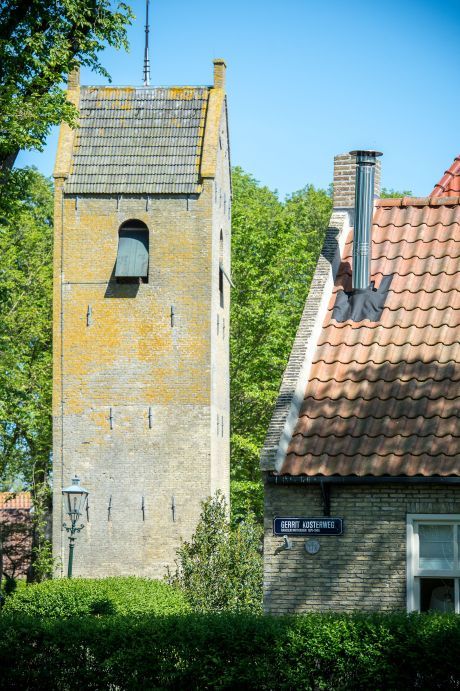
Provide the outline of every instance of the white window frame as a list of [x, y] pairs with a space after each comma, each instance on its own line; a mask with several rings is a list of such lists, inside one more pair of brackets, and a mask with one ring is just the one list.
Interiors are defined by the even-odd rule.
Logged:
[[[455, 613], [460, 614], [460, 561], [459, 546], [460, 524], [460, 514], [407, 514], [407, 554], [406, 558], [407, 570], [407, 612], [420, 611], [420, 578], [448, 578], [454, 580]], [[450, 570], [431, 570], [419, 568], [419, 549], [418, 528], [420, 524], [445, 525], [454, 525], [454, 564], [457, 568]]]

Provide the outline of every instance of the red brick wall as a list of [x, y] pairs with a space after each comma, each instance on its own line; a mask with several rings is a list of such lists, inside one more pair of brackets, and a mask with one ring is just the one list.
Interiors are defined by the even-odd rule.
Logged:
[[12, 577], [24, 577], [27, 573], [31, 560], [32, 536], [32, 523], [30, 509], [20, 509], [0, 508], [0, 544], [3, 546], [0, 549], [0, 573], [6, 574]]

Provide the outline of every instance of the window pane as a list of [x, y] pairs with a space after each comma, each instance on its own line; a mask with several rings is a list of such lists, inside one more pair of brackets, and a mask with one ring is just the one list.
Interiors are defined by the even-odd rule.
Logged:
[[454, 579], [434, 579], [422, 578], [420, 581], [420, 612], [432, 611], [445, 612], [455, 612], [454, 599]]
[[453, 569], [453, 525], [419, 525], [419, 568], [433, 570], [448, 570]]

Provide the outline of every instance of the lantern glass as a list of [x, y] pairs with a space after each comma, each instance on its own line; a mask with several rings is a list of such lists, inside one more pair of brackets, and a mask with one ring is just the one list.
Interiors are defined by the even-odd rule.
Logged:
[[72, 522], [77, 521], [82, 513], [85, 505], [88, 494], [88, 492], [85, 488], [81, 487], [79, 478], [76, 475], [72, 480], [72, 485], [62, 490], [65, 500], [66, 512], [67, 512]]

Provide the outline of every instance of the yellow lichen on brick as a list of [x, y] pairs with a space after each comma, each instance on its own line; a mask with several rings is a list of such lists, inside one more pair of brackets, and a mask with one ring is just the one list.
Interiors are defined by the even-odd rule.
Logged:
[[[201, 501], [219, 487], [228, 493], [229, 476], [228, 325], [225, 337], [216, 332], [216, 317], [229, 322], [229, 286], [225, 285], [225, 306], [220, 307], [218, 273], [220, 231], [224, 231], [227, 262], [230, 250], [230, 186], [228, 164], [215, 163], [216, 181], [205, 180], [199, 194], [189, 195], [65, 195], [65, 183], [75, 143], [68, 135], [60, 137], [58, 160], [67, 162], [67, 173], [56, 178], [54, 284], [53, 380], [54, 554], [66, 561], [67, 538], [62, 529], [62, 488], [76, 471], [90, 492], [89, 521], [80, 535], [74, 570], [77, 575], [101, 576], [125, 573], [162, 577], [167, 565], [172, 566], [180, 540], [189, 539], [198, 519]], [[149, 230], [149, 267], [147, 283], [117, 283], [115, 272], [120, 226], [132, 219], [144, 222]], [[133, 89], [109, 88], [98, 91], [98, 98], [119, 103]], [[170, 96], [187, 100], [193, 98], [193, 87], [169, 89]], [[201, 133], [206, 136], [206, 103], [202, 111]], [[227, 153], [226, 131], [223, 150], [215, 156], [217, 162]], [[171, 506], [174, 497], [176, 514], [173, 521]], [[178, 137], [183, 123], [177, 119]]]
[[168, 97], [178, 100], [192, 100], [194, 96], [194, 89], [189, 87], [190, 88], [184, 87], [171, 87], [168, 91]]

